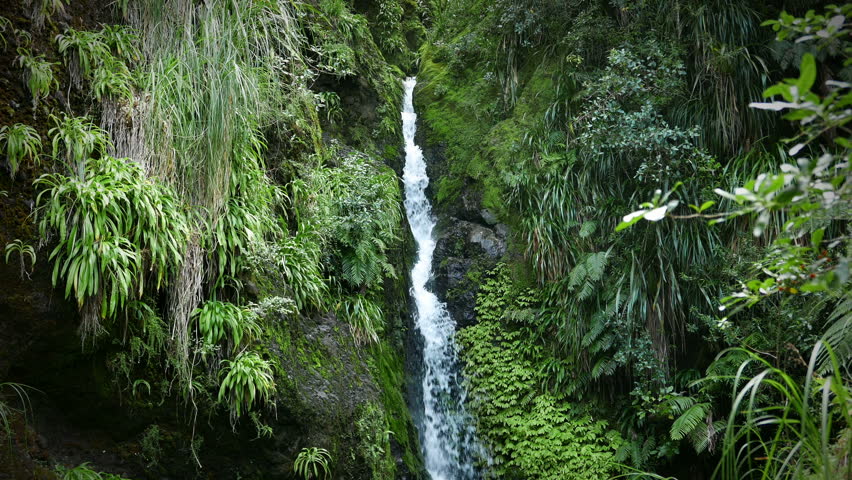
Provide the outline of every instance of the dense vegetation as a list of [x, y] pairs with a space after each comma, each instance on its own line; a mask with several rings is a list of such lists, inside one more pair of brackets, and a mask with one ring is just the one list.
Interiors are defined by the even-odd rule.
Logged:
[[[310, 423], [299, 402], [315, 402], [312, 381], [331, 382], [344, 371], [356, 379], [365, 394], [305, 408], [325, 409], [316, 432], [301, 433], [278, 453], [290, 467], [278, 475], [318, 478], [320, 469], [379, 479], [420, 468], [413, 427], [402, 397], [401, 325], [406, 291], [393, 283], [407, 267], [404, 243], [400, 185], [390, 165], [399, 168], [401, 69], [410, 69], [414, 48], [423, 32], [424, 7], [412, 2], [378, 2], [356, 7], [341, 0], [302, 2], [248, 0], [105, 2], [76, 6], [62, 0], [36, 1], [0, 11], [4, 49], [15, 53], [14, 76], [27, 90], [26, 100], [10, 116], [21, 121], [1, 127], [0, 142], [9, 174], [2, 189], [15, 202], [33, 201], [32, 215], [20, 219], [3, 216], [24, 235], [7, 239], [6, 262], [20, 262], [21, 280], [44, 268], [57, 291], [77, 307], [82, 353], [105, 366], [109, 374], [97, 388], [125, 409], [151, 421], [137, 438], [147, 474], [169, 473], [163, 450], [169, 444], [183, 452], [186, 467], [206, 469], [204, 437], [221, 436], [214, 424], [224, 417], [236, 442], [252, 432], [270, 449], [288, 434], [290, 418]], [[38, 387], [7, 383], [2, 385], [4, 440], [31, 435], [14, 418], [26, 419], [38, 406], [19, 404]], [[220, 474], [258, 478], [263, 470], [251, 462], [229, 466]], [[340, 99], [352, 94], [354, 82], [371, 111], [364, 117]], [[100, 478], [95, 470], [85, 465], [55, 471], [62, 478]], [[358, 429], [319, 432], [329, 422], [357, 423]], [[332, 322], [334, 329], [315, 339], [309, 330], [318, 322]], [[5, 453], [2, 471], [16, 466]], [[215, 443], [206, 458], [217, 458]], [[299, 445], [312, 438], [321, 445]]]
[[[86, 1], [34, 0], [0, 10], [0, 52], [8, 62], [0, 89], [11, 105], [0, 112], [2, 229], [4, 329], [18, 314], [44, 325], [1, 344], [11, 352], [0, 359], [0, 468], [39, 478], [77, 479], [206, 475], [216, 478], [420, 478], [424, 476], [407, 398], [403, 348], [408, 322], [407, 274], [412, 251], [402, 211], [400, 107], [404, 75], [418, 75], [415, 103], [434, 174], [432, 193], [440, 217], [471, 203], [508, 227], [508, 248], [496, 262], [474, 260], [463, 274], [475, 294], [474, 323], [457, 331], [470, 408], [487, 454], [478, 465], [485, 478], [584, 479], [623, 477], [852, 479], [852, 351], [850, 137], [852, 6], [816, 5], [808, 1], [700, 0], [203, 0]], [[120, 471], [65, 453], [34, 459], [42, 388], [69, 406], [95, 397], [111, 418], [127, 418]], [[13, 377], [36, 368], [17, 365], [33, 344], [46, 351], [71, 337], [61, 326], [74, 323], [75, 360], [83, 387], [63, 378]], [[30, 297], [16, 297], [19, 288], [51, 292], [71, 306], [59, 319], [26, 315]]]
[[[687, 478], [846, 478], [849, 474], [849, 219], [848, 6], [805, 11], [806, 4], [730, 0], [691, 2], [505, 0], [494, 2], [445, 2], [422, 52], [420, 102], [431, 142], [444, 143], [449, 174], [440, 179], [435, 198], [446, 208], [473, 194], [514, 231], [513, 250], [496, 270], [469, 272], [481, 277], [477, 302], [478, 323], [459, 332], [479, 429], [495, 455], [489, 471], [503, 478], [598, 478], [603, 473], [650, 471]], [[579, 448], [587, 452], [579, 466], [570, 460]], [[599, 450], [600, 436], [606, 434], [609, 453]]]

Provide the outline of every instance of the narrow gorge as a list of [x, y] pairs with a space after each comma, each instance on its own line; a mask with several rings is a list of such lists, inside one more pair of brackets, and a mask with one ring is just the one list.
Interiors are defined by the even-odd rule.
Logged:
[[852, 5], [803, 0], [13, 0], [0, 6], [0, 480], [759, 480], [852, 480], [852, 129]]
[[406, 159], [403, 174], [405, 189], [405, 210], [418, 250], [417, 259], [411, 271], [411, 292], [415, 306], [414, 317], [416, 326], [423, 339], [422, 395], [424, 412], [416, 418], [422, 418], [419, 427], [426, 469], [433, 480], [467, 480], [475, 478], [474, 462], [480, 454], [472, 421], [464, 406], [465, 395], [454, 337], [456, 325], [446, 307], [427, 286], [433, 275], [434, 236], [435, 221], [426, 191], [429, 180], [422, 150], [415, 143], [417, 116], [414, 111], [413, 98], [416, 78], [405, 79], [402, 117]]

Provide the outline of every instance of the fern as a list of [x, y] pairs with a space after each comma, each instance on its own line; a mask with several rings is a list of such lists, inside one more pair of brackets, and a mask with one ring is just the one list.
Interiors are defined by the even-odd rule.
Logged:
[[706, 428], [706, 421], [710, 407], [710, 403], [698, 403], [691, 406], [681, 413], [679, 417], [674, 421], [670, 429], [670, 436], [672, 440], [678, 441], [688, 436], [691, 436], [694, 431], [700, 427]]

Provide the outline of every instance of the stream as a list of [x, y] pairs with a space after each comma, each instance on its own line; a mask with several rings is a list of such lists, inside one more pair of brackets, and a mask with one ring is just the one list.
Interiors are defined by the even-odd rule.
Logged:
[[429, 183], [424, 156], [421, 149], [415, 142], [417, 116], [413, 106], [413, 93], [417, 79], [407, 78], [405, 82], [402, 118], [406, 157], [403, 175], [405, 194], [404, 205], [413, 236], [418, 248], [417, 258], [411, 272], [411, 294], [415, 304], [414, 321], [423, 341], [422, 413], [416, 416], [426, 469], [433, 480], [471, 480], [479, 477], [474, 464], [480, 451], [472, 421], [464, 406], [464, 392], [454, 339], [455, 323], [446, 307], [426, 285], [432, 275], [432, 263], [436, 242], [432, 234], [436, 223], [425, 191]]

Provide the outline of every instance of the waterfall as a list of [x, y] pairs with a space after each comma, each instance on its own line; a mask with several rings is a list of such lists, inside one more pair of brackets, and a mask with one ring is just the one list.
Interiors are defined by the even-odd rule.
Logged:
[[444, 303], [439, 301], [435, 294], [427, 289], [427, 283], [432, 274], [432, 264], [435, 241], [432, 234], [435, 223], [425, 190], [429, 183], [422, 151], [415, 143], [416, 117], [413, 106], [413, 92], [416, 82], [413, 77], [404, 81], [405, 90], [402, 115], [406, 157], [403, 175], [406, 213], [418, 250], [417, 260], [411, 272], [412, 287], [411, 292], [416, 307], [415, 324], [423, 339], [423, 363], [422, 396], [424, 412], [418, 425], [426, 468], [433, 480], [470, 480], [478, 477], [473, 464], [479, 450], [472, 423], [464, 408], [464, 391], [461, 385], [460, 371], [454, 341], [455, 324]]

